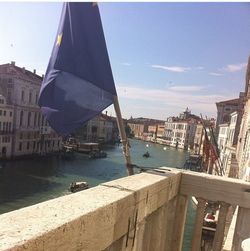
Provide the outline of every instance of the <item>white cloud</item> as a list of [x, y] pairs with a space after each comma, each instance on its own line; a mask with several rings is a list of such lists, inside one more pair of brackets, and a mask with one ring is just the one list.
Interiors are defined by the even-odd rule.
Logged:
[[216, 76], [221, 76], [224, 75], [220, 73], [210, 72], [209, 75]]
[[[216, 108], [215, 103], [223, 100], [232, 99], [232, 96], [227, 96], [214, 94], [204, 95], [201, 94], [193, 95], [187, 92], [178, 92], [171, 90], [151, 89], [147, 89], [139, 87], [125, 86], [117, 85], [118, 96], [124, 99], [131, 100], [138, 102], [144, 102], [144, 108], [147, 113], [147, 105], [152, 108], [152, 103], [155, 108], [154, 114], [159, 114], [158, 108], [164, 108], [168, 111], [170, 106], [172, 108], [169, 115], [176, 115], [180, 112], [186, 107], [190, 107], [193, 113], [197, 114], [201, 113], [214, 116], [216, 113]], [[167, 115], [161, 113], [162, 118]], [[132, 112], [135, 113], [136, 111], [136, 106]]]
[[151, 67], [161, 69], [168, 71], [180, 73], [185, 72], [187, 72], [191, 70], [191, 68], [189, 67], [173, 66], [169, 66], [155, 65], [151, 65]]
[[186, 92], [190, 92], [199, 91], [205, 89], [205, 87], [204, 86], [200, 86], [193, 85], [189, 86], [172, 86], [168, 88], [169, 90], [174, 91]]
[[123, 64], [121, 65], [127, 66], [131, 66], [133, 64], [125, 62], [120, 64]]
[[203, 70], [205, 68], [201, 66], [199, 66], [194, 68], [197, 70]]
[[221, 71], [231, 72], [235, 72], [240, 71], [246, 67], [247, 63], [241, 63], [239, 64], [232, 64], [228, 65], [220, 70], [223, 70]]

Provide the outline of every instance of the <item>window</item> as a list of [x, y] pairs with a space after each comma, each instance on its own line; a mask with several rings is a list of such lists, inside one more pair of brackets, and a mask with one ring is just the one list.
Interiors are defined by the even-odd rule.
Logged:
[[29, 103], [31, 103], [32, 99], [32, 92], [30, 92], [29, 95]]
[[23, 124], [23, 111], [21, 111], [20, 114], [20, 126], [24, 125]]
[[2, 114], [2, 110], [0, 110], [0, 117]]
[[27, 142], [27, 150], [29, 150], [30, 144], [30, 142]]
[[12, 112], [10, 112], [10, 117], [12, 117]]
[[21, 100], [24, 101], [24, 90], [22, 90], [21, 95]]
[[3, 113], [4, 116], [6, 116], [6, 110], [4, 110]]
[[5, 131], [6, 124], [7, 123], [3, 122], [3, 131]]
[[34, 116], [34, 126], [36, 126], [37, 122], [37, 113], [35, 113]]
[[37, 93], [35, 97], [36, 101], [35, 99], [37, 105], [38, 99], [38, 95]]
[[23, 139], [23, 135], [24, 134], [20, 133], [20, 139]]
[[7, 98], [10, 103], [11, 97], [11, 91], [9, 89], [7, 92]]
[[19, 151], [22, 151], [22, 143], [20, 141], [19, 146]]
[[2, 123], [0, 121], [0, 132], [2, 129]]
[[38, 126], [40, 126], [40, 120], [41, 116], [39, 112], [38, 117]]
[[29, 112], [28, 115], [28, 128], [30, 126], [31, 114], [31, 112]]
[[44, 116], [42, 114], [42, 120], [41, 124], [43, 127], [44, 123]]

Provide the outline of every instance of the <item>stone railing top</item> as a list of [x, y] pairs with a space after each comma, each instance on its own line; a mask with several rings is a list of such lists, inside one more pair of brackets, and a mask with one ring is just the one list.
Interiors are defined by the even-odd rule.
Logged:
[[[132, 217], [137, 209], [138, 211], [138, 220], [141, 220], [172, 198], [178, 194], [181, 175], [180, 171], [173, 169], [167, 171], [162, 170], [149, 173], [143, 173], [136, 175], [127, 177], [101, 184], [95, 187], [73, 194], [64, 196], [4, 214], [0, 215], [0, 250], [16, 249], [17, 250], [67, 250], [67, 246], [82, 245], [87, 249], [82, 249], [78, 246], [74, 247], [83, 250], [103, 250], [115, 240], [120, 238], [127, 230], [128, 217]], [[81, 243], [84, 241], [89, 243]]]

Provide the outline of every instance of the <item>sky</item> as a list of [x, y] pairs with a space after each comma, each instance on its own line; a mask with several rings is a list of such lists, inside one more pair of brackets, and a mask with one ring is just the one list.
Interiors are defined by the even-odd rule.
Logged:
[[[145, 117], [165, 120], [168, 116], [176, 116], [187, 107], [195, 114], [211, 117], [216, 117], [216, 102], [238, 97], [240, 91], [244, 91], [246, 66], [250, 50], [250, 3], [149, 3], [118, 3], [98, 3], [110, 60], [123, 118], [138, 117]], [[9, 63], [15, 60], [17, 66], [24, 67], [29, 70], [36, 69], [38, 74], [42, 75], [46, 70], [56, 34], [62, 7], [62, 2], [30, 2], [22, 3], [0, 2], [0, 64]], [[113, 108], [108, 108], [108, 114], [115, 116]]]

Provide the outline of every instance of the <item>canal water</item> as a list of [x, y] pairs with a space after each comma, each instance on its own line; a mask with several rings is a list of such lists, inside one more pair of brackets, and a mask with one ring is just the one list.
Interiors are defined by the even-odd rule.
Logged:
[[[76, 181], [86, 181], [92, 187], [104, 182], [116, 179], [127, 175], [123, 156], [121, 146], [105, 147], [108, 157], [104, 159], [90, 159], [83, 154], [76, 153], [74, 160], [64, 160], [57, 156], [40, 159], [31, 159], [11, 161], [0, 164], [0, 214], [21, 208], [64, 195], [69, 194], [68, 189], [71, 182]], [[153, 168], [162, 166], [173, 167], [182, 167], [188, 155], [186, 151], [174, 149], [169, 147], [165, 147], [161, 145], [135, 140], [130, 140], [130, 144], [131, 158], [133, 163], [141, 167]], [[194, 217], [194, 211], [193, 206], [190, 202], [188, 213], [185, 235], [184, 247], [183, 250], [188, 250]], [[143, 158], [142, 156], [147, 150], [150, 154], [150, 158]]]

